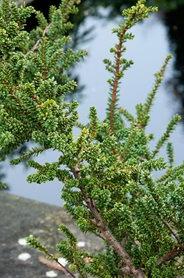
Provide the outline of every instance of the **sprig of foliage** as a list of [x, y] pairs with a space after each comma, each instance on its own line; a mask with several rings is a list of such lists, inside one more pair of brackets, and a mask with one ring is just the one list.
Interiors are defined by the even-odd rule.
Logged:
[[120, 80], [124, 76], [124, 72], [133, 64], [133, 61], [123, 58], [123, 55], [126, 50], [125, 44], [128, 40], [132, 40], [135, 36], [128, 30], [138, 22], [148, 17], [150, 13], [157, 11], [157, 7], [147, 7], [144, 5], [144, 1], [139, 1], [139, 4], [123, 11], [122, 15], [123, 15], [124, 19], [123, 23], [112, 31], [117, 35], [118, 42], [115, 47], [111, 48], [111, 52], [114, 56], [114, 60], [113, 62], [106, 58], [104, 61], [106, 65], [106, 69], [111, 73], [112, 73], [112, 77], [108, 81], [110, 85], [109, 104], [108, 106], [109, 118], [111, 132], [113, 132], [115, 123], [114, 122], [117, 117], [118, 100]]
[[174, 150], [173, 146], [171, 142], [168, 142], [167, 147], [167, 153], [170, 166], [172, 168], [174, 161]]
[[[149, 277], [173, 278], [184, 274], [183, 262], [184, 244], [184, 225], [183, 214], [184, 192], [184, 165], [174, 166], [172, 144], [167, 145], [169, 165], [159, 153], [160, 149], [168, 142], [171, 133], [181, 117], [175, 115], [152, 151], [150, 143], [153, 138], [152, 134], [148, 134], [146, 130], [150, 117], [150, 111], [157, 91], [163, 79], [170, 56], [167, 57], [156, 76], [154, 85], [145, 102], [136, 106], [136, 116], [131, 115], [125, 108], [119, 109], [118, 96], [120, 89], [120, 82], [125, 70], [133, 63], [123, 59], [125, 48], [125, 42], [133, 37], [129, 29], [138, 22], [148, 17], [150, 13], [157, 10], [152, 7], [146, 7], [144, 0], [139, 0], [135, 6], [123, 12], [124, 20], [114, 31], [117, 36], [118, 42], [111, 51], [114, 57], [113, 63], [109, 60], [105, 61], [107, 70], [111, 72], [109, 99], [106, 118], [101, 122], [94, 106], [90, 109], [88, 125], [81, 125], [78, 120], [77, 103], [73, 102], [68, 103], [64, 98], [65, 94], [71, 91], [76, 85], [67, 75], [67, 71], [85, 54], [81, 51], [75, 52], [70, 48], [70, 39], [68, 35], [68, 29], [72, 25], [68, 22], [70, 13], [76, 12], [75, 1], [63, 1], [59, 9], [52, 8], [49, 22], [39, 13], [30, 8], [18, 7], [9, 0], [2, 0], [0, 8], [0, 42], [2, 46], [0, 61], [2, 70], [0, 74], [1, 97], [0, 118], [0, 126], [1, 158], [5, 157], [11, 150], [30, 140], [40, 145], [27, 152], [12, 162], [16, 164], [24, 159], [29, 160], [29, 165], [35, 169], [35, 173], [28, 177], [28, 181], [40, 183], [55, 179], [63, 183], [62, 197], [65, 202], [65, 206], [82, 232], [92, 233], [104, 241], [104, 250], [97, 253], [88, 252], [77, 247], [77, 239], [63, 224], [59, 228], [66, 237], [57, 246], [58, 252], [69, 261], [69, 268], [63, 270], [71, 277], [77, 277], [77, 273], [82, 277], [134, 277], [138, 278]], [[41, 164], [31, 157], [49, 149], [57, 150], [60, 155], [56, 162]], [[32, 13], [36, 13], [40, 23], [39, 27], [29, 33], [24, 30], [25, 19]], [[35, 238], [31, 236], [28, 240], [29, 244], [43, 252], [51, 259], [57, 261], [57, 257], [53, 255]], [[163, 174], [160, 178], [155, 178], [155, 172], [162, 170]], [[79, 130], [79, 135], [75, 137], [73, 131], [76, 126]], [[9, 24], [5, 23], [5, 11], [9, 16]]]
[[[0, 76], [1, 101], [0, 116], [0, 141], [2, 146], [0, 152], [2, 158], [23, 143], [27, 141], [33, 140], [33, 133], [35, 137], [38, 130], [39, 135], [46, 130], [53, 123], [50, 131], [55, 130], [58, 126], [62, 133], [67, 132], [72, 127], [67, 124], [76, 122], [77, 116], [75, 110], [76, 104], [63, 102], [65, 95], [71, 92], [75, 89], [76, 85], [75, 81], [70, 79], [68, 73], [69, 69], [85, 55], [85, 51], [78, 51], [74, 52], [70, 47], [70, 38], [68, 35], [68, 30], [73, 27], [67, 20], [70, 14], [76, 11], [75, 5], [75, 0], [69, 2], [64, 0], [58, 9], [51, 9], [49, 22], [44, 18], [43, 14], [37, 12], [31, 7], [16, 6], [13, 1], [5, 0], [1, 1], [0, 12], [0, 43], [1, 47], [0, 60], [1, 71]], [[29, 33], [25, 30], [26, 20], [34, 12], [39, 19], [39, 26], [34, 30]], [[68, 5], [68, 10], [63, 8]], [[39, 142], [43, 145], [47, 142]]]
[[71, 273], [69, 269], [67, 269], [64, 265], [60, 263], [59, 258], [58, 258], [54, 255], [50, 253], [46, 247], [42, 244], [40, 242], [37, 238], [32, 235], [30, 235], [27, 239], [27, 243], [31, 245], [32, 247], [45, 254], [48, 259], [54, 261], [61, 266], [61, 267], [63, 271], [67, 276], [72, 277], [74, 278], [75, 276]]

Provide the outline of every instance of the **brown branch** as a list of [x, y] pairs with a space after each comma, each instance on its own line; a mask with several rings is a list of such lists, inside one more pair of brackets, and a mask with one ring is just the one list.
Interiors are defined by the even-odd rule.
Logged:
[[[180, 243], [180, 239], [176, 231], [172, 228], [168, 222], [169, 221], [164, 220], [162, 216], [162, 214], [161, 216], [159, 212], [157, 216], [159, 219], [165, 226], [169, 231], [171, 234], [175, 239], [178, 243]], [[160, 196], [154, 192], [153, 191], [152, 189], [154, 188], [150, 187], [149, 186], [150, 192], [150, 193], [152, 197], [159, 207], [159, 209], [161, 205], [160, 202]], [[173, 220], [171, 217], [170, 221], [173, 222]]]
[[113, 83], [112, 88], [112, 94], [110, 106], [109, 112], [110, 110], [110, 117], [109, 115], [110, 121], [110, 129], [113, 134], [114, 129], [114, 125], [115, 109], [116, 104], [117, 100], [118, 89], [120, 77], [121, 71], [121, 62], [123, 46], [123, 42], [124, 36], [127, 30], [126, 27], [121, 34], [119, 38], [119, 42], [116, 46], [115, 57], [115, 70]]
[[70, 277], [75, 278], [74, 274], [73, 274], [64, 266], [56, 259], [53, 261], [51, 261], [42, 256], [39, 256], [39, 261], [44, 264], [48, 266], [46, 267], [50, 267], [49, 268], [64, 272], [67, 277]]
[[133, 276], [133, 277], [142, 278], [144, 277], [144, 275], [141, 270], [135, 268], [131, 259], [129, 255], [122, 245], [119, 243], [109, 230], [103, 219], [100, 214], [98, 210], [94, 201], [90, 198], [86, 199], [85, 197], [85, 201], [91, 213], [94, 218], [94, 221], [96, 225], [104, 240], [106, 240], [109, 244], [114, 250], [122, 259], [122, 264], [124, 265], [122, 269], [123, 274], [127, 274]]
[[184, 244], [180, 245], [179, 245], [175, 247], [170, 251], [164, 255], [159, 259], [157, 265], [158, 263], [158, 267], [159, 266], [166, 263], [166, 262], [171, 261], [181, 254], [184, 253]]
[[[141, 269], [136, 269], [129, 255], [125, 249], [117, 240], [112, 234], [108, 228], [105, 222], [101, 216], [97, 208], [95, 203], [92, 199], [87, 197], [82, 187], [80, 189], [87, 207], [91, 213], [91, 214], [93, 218], [91, 221], [97, 228], [100, 233], [101, 237], [106, 241], [108, 242], [108, 243], [120, 257], [122, 260], [122, 264], [123, 266], [121, 270], [123, 275], [130, 275], [136, 278], [144, 278], [145, 276]], [[80, 170], [78, 164], [72, 171], [74, 175], [75, 178], [78, 179], [80, 178]]]
[[43, 30], [42, 37], [36, 41], [36, 42], [32, 47], [27, 53], [26, 55], [30, 54], [29, 53], [37, 51], [42, 40], [46, 35], [48, 32], [51, 25], [50, 23], [48, 26], [45, 26], [47, 27]]
[[178, 243], [180, 243], [180, 239], [178, 235], [172, 228], [169, 224], [169, 223], [164, 220], [162, 220], [164, 225], [166, 226], [171, 233], [174, 238], [175, 238]]
[[[129, 255], [122, 245], [119, 243], [109, 230], [106, 224], [100, 214], [97, 208], [95, 203], [92, 199], [87, 197], [82, 187], [80, 189], [87, 207], [91, 213], [93, 217], [92, 222], [97, 228], [102, 238], [109, 243], [109, 244], [120, 257], [121, 257], [122, 261], [122, 265], [125, 264], [122, 268], [122, 273], [125, 275], [130, 275], [136, 278], [144, 278], [145, 276], [143, 272], [139, 269], [135, 268], [131, 259]], [[78, 165], [76, 165], [76, 166], [72, 171], [73, 174], [76, 179], [80, 179], [80, 169]]]

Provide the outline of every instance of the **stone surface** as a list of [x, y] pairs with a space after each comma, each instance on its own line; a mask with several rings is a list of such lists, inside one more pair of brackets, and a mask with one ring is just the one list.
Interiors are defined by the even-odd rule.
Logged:
[[[51, 252], [57, 252], [55, 247], [58, 241], [62, 239], [62, 234], [57, 229], [59, 224], [63, 223], [67, 225], [77, 237], [79, 242], [85, 242], [85, 248], [95, 251], [100, 249], [102, 246], [99, 240], [90, 236], [85, 237], [82, 233], [80, 233], [69, 216], [64, 209], [30, 200], [12, 195], [6, 192], [0, 192], [0, 278], [39, 278], [46, 277], [46, 272], [53, 270], [39, 262], [38, 258], [41, 254], [28, 246], [19, 244], [19, 240], [22, 239], [31, 234], [39, 237], [43, 243], [45, 243]], [[25, 261], [19, 260], [18, 256], [23, 253], [28, 253], [32, 257]], [[57, 277], [65, 277], [65, 275], [54, 270], [58, 275]]]

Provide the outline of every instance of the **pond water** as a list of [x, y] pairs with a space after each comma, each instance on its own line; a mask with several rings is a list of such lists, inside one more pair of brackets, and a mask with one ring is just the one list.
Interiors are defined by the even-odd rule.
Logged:
[[[133, 112], [136, 104], [143, 101], [150, 90], [154, 80], [154, 73], [158, 71], [164, 59], [169, 52], [169, 42], [167, 34], [167, 30], [161, 18], [157, 15], [134, 27], [132, 31], [135, 35], [135, 39], [127, 44], [127, 57], [131, 58], [135, 63], [133, 67], [128, 71], [121, 85], [121, 95], [120, 99], [121, 105]], [[79, 46], [87, 49], [89, 54], [85, 61], [79, 64], [75, 70], [79, 77], [80, 84], [85, 86], [79, 109], [81, 120], [85, 122], [87, 120], [90, 106], [96, 106], [100, 119], [104, 117], [108, 94], [108, 86], [106, 82], [108, 75], [104, 68], [103, 59], [109, 56], [109, 48], [115, 43], [115, 38], [110, 31], [116, 24], [118, 19], [106, 21], [91, 17], [88, 17], [85, 22], [81, 27], [81, 31], [93, 26], [93, 39]], [[10, 186], [10, 192], [18, 195], [56, 205], [64, 204], [60, 198], [60, 193], [62, 186], [58, 181], [41, 185], [35, 184], [27, 184], [26, 177], [32, 170], [27, 171], [22, 165], [12, 167], [6, 163], [6, 170], [7, 180]], [[167, 82], [165, 82], [159, 91], [152, 113], [152, 119], [149, 129], [152, 132], [156, 133], [156, 138], [159, 138], [172, 115], [178, 111], [180, 105], [176, 98], [174, 98], [167, 85]], [[184, 134], [183, 126], [179, 125], [172, 137], [175, 146], [176, 160], [178, 163], [184, 160], [184, 154], [183, 150], [184, 142]], [[39, 161], [46, 161], [44, 160], [54, 161], [58, 154], [53, 152], [48, 152], [39, 158]], [[172, 78], [174, 71], [173, 61], [167, 69], [166, 81]]]

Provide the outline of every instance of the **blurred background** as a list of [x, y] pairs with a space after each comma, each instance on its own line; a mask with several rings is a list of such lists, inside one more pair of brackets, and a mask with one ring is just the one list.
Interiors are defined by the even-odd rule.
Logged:
[[[135, 39], [127, 44], [127, 51], [126, 56], [134, 61], [134, 65], [126, 74], [121, 86], [121, 92], [120, 103], [130, 111], [134, 113], [134, 108], [136, 104], [144, 101], [148, 93], [151, 89], [154, 79], [154, 73], [158, 71], [168, 53], [173, 53], [173, 59], [168, 68], [164, 83], [159, 91], [152, 113], [152, 118], [148, 131], [155, 133], [155, 137], [159, 138], [164, 130], [168, 122], [173, 115], [178, 113], [184, 116], [184, 0], [156, 0], [149, 3], [159, 6], [159, 12], [133, 28], [131, 33], [135, 34]], [[103, 63], [104, 58], [110, 57], [109, 50], [117, 40], [111, 32], [113, 27], [117, 25], [121, 18], [121, 10], [135, 3], [133, 0], [82, 0], [79, 9], [79, 14], [72, 19], [75, 24], [75, 28], [73, 32], [73, 47], [85, 49], [88, 51], [88, 56], [79, 64], [73, 69], [71, 73], [79, 83], [78, 89], [73, 96], [69, 97], [76, 99], [80, 102], [79, 109], [80, 118], [82, 122], [86, 122], [88, 118], [89, 108], [92, 106], [96, 106], [100, 118], [103, 119], [108, 96], [108, 85], [106, 81], [108, 78], [108, 74]], [[10, 166], [8, 160], [0, 164], [0, 179], [8, 183], [10, 193], [51, 204], [60, 205], [64, 204], [60, 198], [60, 193], [62, 186], [58, 181], [41, 185], [35, 184], [27, 184], [26, 179], [27, 175], [33, 171], [30, 169], [26, 169], [24, 165]], [[181, 163], [184, 159], [184, 121], [177, 128], [172, 138], [175, 147], [176, 163]], [[50, 4], [59, 6], [60, 0], [30, 0], [26, 2], [32, 4], [36, 9], [41, 10], [47, 17]], [[59, 153], [50, 151], [38, 158], [39, 162], [49, 161], [53, 161], [57, 159]], [[35, 27], [37, 23], [35, 18], [31, 18], [28, 23], [27, 29], [30, 30]], [[20, 151], [24, 150], [25, 146], [23, 146]]]

